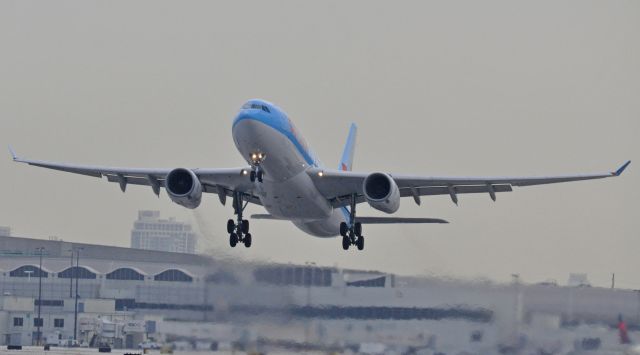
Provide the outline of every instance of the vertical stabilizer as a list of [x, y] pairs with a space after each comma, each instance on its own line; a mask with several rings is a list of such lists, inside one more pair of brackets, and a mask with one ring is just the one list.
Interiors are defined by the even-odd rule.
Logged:
[[357, 127], [355, 123], [352, 123], [350, 127], [349, 133], [347, 139], [338, 169], [345, 171], [351, 171], [352, 169], [355, 148], [356, 142], [357, 131]]

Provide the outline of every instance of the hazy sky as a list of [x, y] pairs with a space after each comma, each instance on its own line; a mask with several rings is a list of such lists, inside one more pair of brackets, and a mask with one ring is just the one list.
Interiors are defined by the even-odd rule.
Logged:
[[[199, 222], [207, 235], [200, 245], [228, 257], [380, 269], [405, 274], [433, 274], [467, 278], [486, 277], [502, 281], [519, 272], [528, 283], [553, 278], [564, 284], [570, 272], [587, 272], [593, 283], [607, 286], [614, 271], [620, 287], [640, 288], [639, 144], [640, 122], [640, 1], [387, 1], [273, 1], [99, 1], [4, 1], [0, 1], [0, 145], [12, 144], [19, 154], [29, 158], [103, 165], [153, 167], [230, 167], [244, 164], [231, 139], [231, 122], [240, 105], [249, 98], [265, 98], [284, 108], [326, 165], [337, 165], [350, 121], [359, 123], [359, 135], [353, 170], [440, 175], [535, 175], [610, 171], [628, 159], [637, 160], [620, 179], [514, 189], [513, 193], [499, 194], [495, 204], [487, 195], [463, 195], [457, 208], [447, 196], [424, 198], [421, 207], [404, 198], [398, 215], [438, 217], [451, 221], [449, 225], [365, 226], [366, 251], [342, 251], [339, 239], [315, 239], [286, 222], [256, 221], [252, 223], [253, 247], [229, 249], [225, 223], [232, 214], [231, 206], [221, 207], [216, 195], [207, 195], [196, 212], [172, 204], [164, 192], [158, 200], [148, 187], [130, 186], [126, 194], [104, 180], [14, 164], [7, 153], [0, 161], [0, 225], [12, 226], [15, 235], [127, 246], [138, 209], [160, 209], [163, 215]], [[380, 214], [363, 206], [360, 215]], [[249, 207], [249, 213], [262, 213], [261, 207]]]

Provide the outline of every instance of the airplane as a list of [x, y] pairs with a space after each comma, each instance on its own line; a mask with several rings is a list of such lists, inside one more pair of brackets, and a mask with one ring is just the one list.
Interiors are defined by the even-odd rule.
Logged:
[[364, 249], [363, 224], [418, 223], [449, 223], [439, 218], [363, 217], [356, 215], [356, 205], [366, 202], [375, 209], [391, 215], [399, 210], [401, 197], [412, 197], [415, 203], [421, 205], [421, 196], [448, 195], [457, 206], [459, 194], [487, 193], [494, 202], [498, 193], [512, 191], [512, 187], [516, 187], [615, 177], [620, 176], [630, 163], [629, 160], [614, 172], [593, 174], [533, 177], [437, 177], [404, 175], [379, 171], [371, 172], [352, 172], [357, 130], [357, 126], [352, 123], [337, 170], [325, 168], [286, 113], [276, 105], [261, 99], [252, 99], [242, 105], [232, 124], [232, 136], [237, 149], [249, 166], [232, 168], [129, 168], [90, 166], [22, 159], [9, 147], [14, 161], [40, 167], [101, 178], [106, 177], [108, 181], [118, 183], [123, 193], [129, 185], [148, 185], [157, 196], [163, 187], [172, 201], [186, 208], [196, 209], [201, 203], [203, 193], [216, 193], [222, 206], [230, 196], [236, 220], [227, 220], [227, 231], [231, 248], [242, 242], [247, 248], [253, 243], [248, 220], [244, 218], [243, 212], [249, 203], [263, 206], [268, 213], [251, 215], [253, 219], [283, 220], [290, 221], [301, 230], [315, 237], [331, 237], [342, 236], [342, 248], [347, 251], [354, 244], [359, 251]]

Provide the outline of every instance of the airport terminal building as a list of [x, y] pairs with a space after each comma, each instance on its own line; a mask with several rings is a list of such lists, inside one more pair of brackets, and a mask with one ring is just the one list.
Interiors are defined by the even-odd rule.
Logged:
[[[639, 297], [635, 291], [585, 287], [561, 287], [554, 285], [540, 285], [476, 283], [417, 277], [402, 277], [375, 271], [349, 270], [311, 265], [250, 264], [197, 255], [13, 237], [0, 237], [0, 344], [36, 344], [39, 335], [43, 343], [62, 343], [76, 337], [79, 342], [95, 346], [97, 342], [108, 342], [114, 346], [132, 348], [145, 339], [183, 339], [193, 335], [194, 329], [200, 329], [203, 335], [230, 342], [248, 338], [287, 336], [293, 341], [333, 342], [370, 336], [371, 325], [382, 326], [403, 342], [422, 342], [441, 328], [440, 344], [451, 332], [447, 327], [472, 330], [493, 323], [496, 332], [513, 330], [513, 323], [529, 324], [542, 316], [555, 318], [559, 326], [581, 322], [615, 325], [621, 314], [632, 328], [638, 326]], [[79, 267], [71, 256], [73, 250], [80, 252]], [[38, 248], [43, 248], [41, 268]], [[184, 324], [196, 324], [187, 332]], [[273, 334], [278, 327], [288, 331]], [[76, 323], [76, 279], [78, 299]]]

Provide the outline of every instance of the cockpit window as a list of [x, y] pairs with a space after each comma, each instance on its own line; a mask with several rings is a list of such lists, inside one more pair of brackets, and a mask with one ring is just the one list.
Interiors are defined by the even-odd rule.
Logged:
[[270, 113], [270, 111], [268, 107], [267, 106], [254, 103], [245, 103], [242, 107], [242, 109], [256, 109], [261, 110], [265, 112]]

